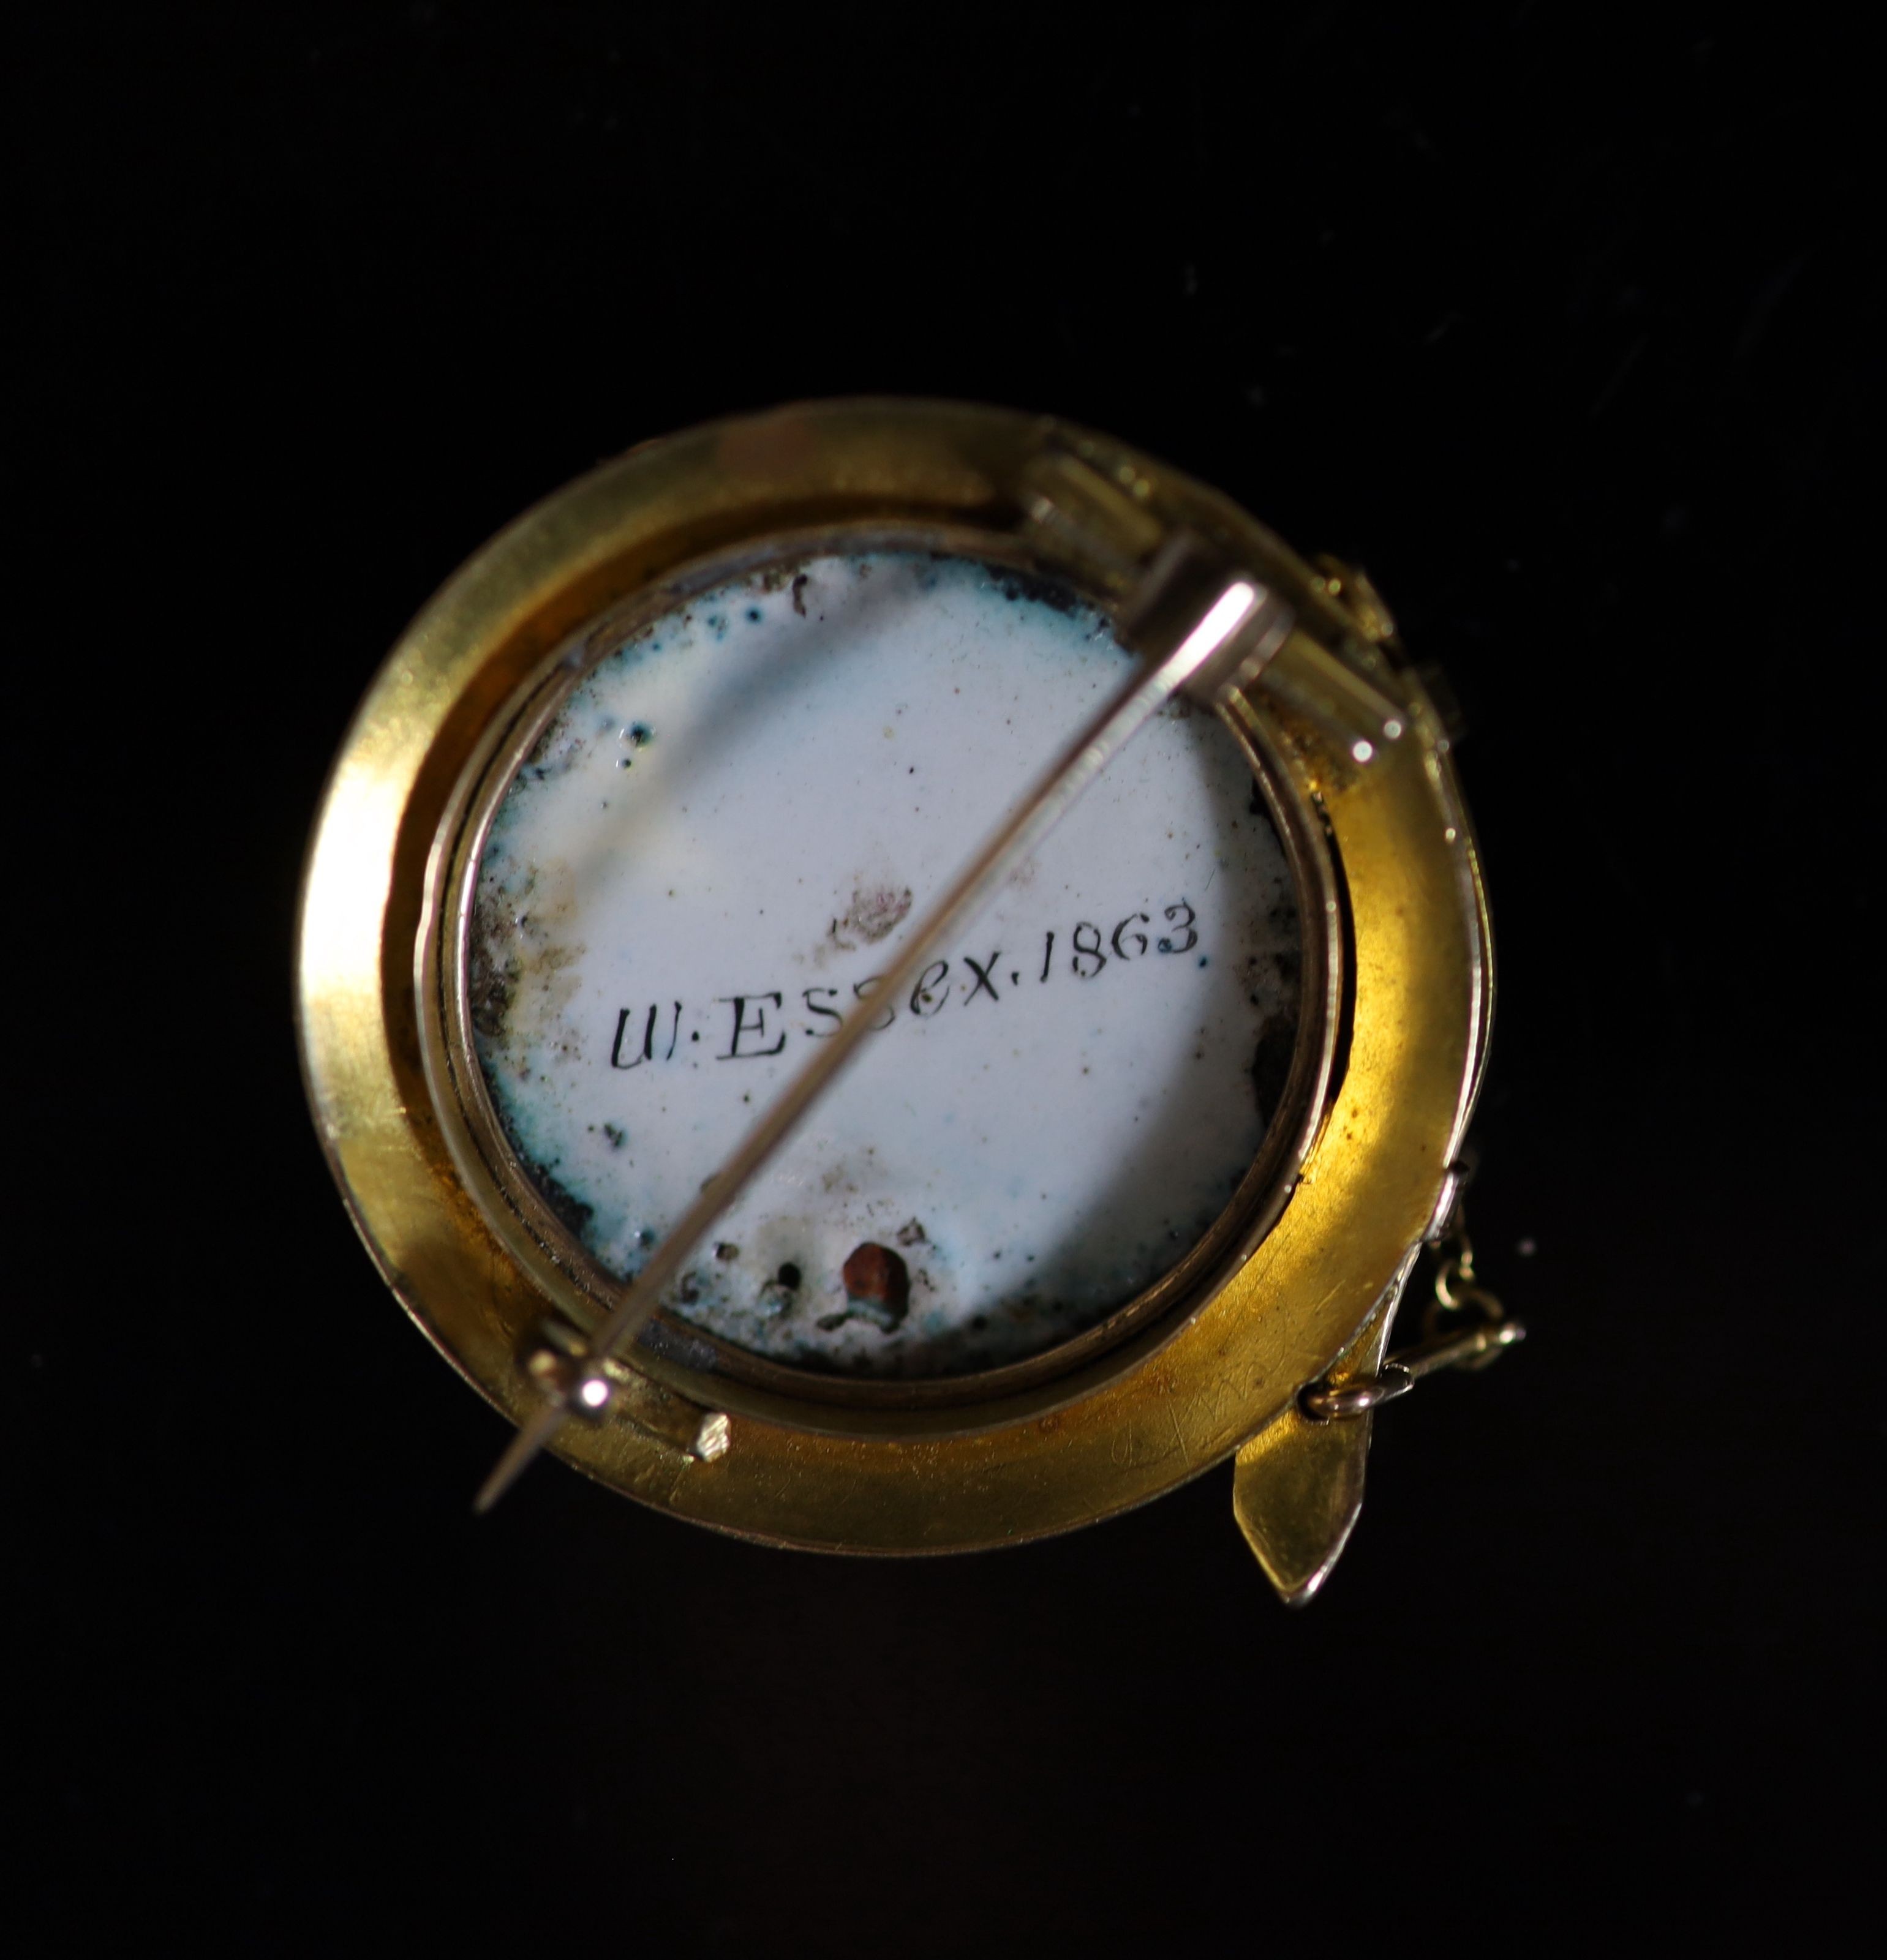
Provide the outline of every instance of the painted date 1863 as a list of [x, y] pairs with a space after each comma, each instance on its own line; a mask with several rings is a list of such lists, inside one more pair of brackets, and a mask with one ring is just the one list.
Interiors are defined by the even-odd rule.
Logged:
[[[887, 1029], [904, 1013], [919, 1020], [933, 1018], [956, 998], [967, 1008], [984, 1000], [996, 1006], [1018, 988], [1046, 985], [1063, 973], [1083, 982], [1094, 980], [1108, 969], [1147, 957], [1196, 954], [1203, 966], [1194, 908], [1184, 897], [1158, 912], [1134, 910], [1107, 931], [1095, 921], [1078, 921], [1063, 937], [1057, 928], [1044, 931], [1040, 954], [1011, 959], [998, 947], [983, 956], [935, 959], [924, 969], [905, 1000], [878, 1001], [882, 975], [869, 975], [852, 984], [851, 994], [877, 1015], [874, 1026]], [[840, 987], [818, 985], [802, 989], [790, 1007], [782, 989], [716, 997], [710, 1008], [690, 1009], [680, 1000], [618, 1008], [610, 1051], [610, 1067], [624, 1071], [673, 1060], [684, 1047], [702, 1043], [706, 1032], [713, 1060], [725, 1061], [779, 1055], [792, 1031], [814, 1039], [834, 1035], [842, 1023]], [[689, 1028], [687, 1044], [681, 1041], [684, 1020], [703, 1024]]]

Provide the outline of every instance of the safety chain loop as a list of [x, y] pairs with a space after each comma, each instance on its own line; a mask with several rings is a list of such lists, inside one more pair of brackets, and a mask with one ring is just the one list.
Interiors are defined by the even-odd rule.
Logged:
[[1355, 1418], [1409, 1392], [1422, 1377], [1452, 1367], [1475, 1372], [1490, 1366], [1509, 1348], [1525, 1338], [1524, 1325], [1507, 1317], [1499, 1297], [1478, 1284], [1472, 1244], [1466, 1232], [1464, 1209], [1457, 1205], [1452, 1230], [1436, 1249], [1438, 1261], [1431, 1298], [1423, 1309], [1421, 1340], [1414, 1346], [1388, 1357], [1377, 1374], [1356, 1376], [1334, 1386], [1327, 1379], [1310, 1385], [1299, 1396], [1299, 1406], [1308, 1418], [1319, 1421]]
[[1437, 1307], [1453, 1309], [1461, 1306], [1461, 1288], [1474, 1288], [1477, 1276], [1473, 1246], [1465, 1230], [1465, 1220], [1458, 1219], [1455, 1231], [1436, 1249], [1441, 1255], [1433, 1283], [1434, 1305], [1426, 1310], [1431, 1316]]

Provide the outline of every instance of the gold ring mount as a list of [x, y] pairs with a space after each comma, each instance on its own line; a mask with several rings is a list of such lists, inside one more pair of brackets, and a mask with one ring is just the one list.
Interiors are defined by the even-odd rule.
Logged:
[[[814, 549], [911, 542], [1045, 574], [1117, 605], [1124, 581], [1093, 541], [1110, 535], [1133, 555], [1132, 523], [1184, 528], [1286, 596], [1293, 614], [1290, 672], [1312, 682], [1359, 654], [1369, 689], [1392, 700], [1405, 735], [1362, 763], [1307, 699], [1235, 687], [1222, 702], [1287, 845], [1306, 937], [1305, 990], [1288, 1102], [1223, 1227], [1161, 1287], [1068, 1350], [948, 1389], [834, 1395], [669, 1322], [621, 1358], [620, 1418], [563, 1429], [558, 1453], [611, 1487], [712, 1528], [780, 1544], [867, 1552], [938, 1552], [1008, 1543], [1074, 1527], [1149, 1499], [1294, 1421], [1302, 1391], [1367, 1364], [1420, 1243], [1439, 1227], [1485, 1053], [1492, 982], [1484, 897], [1444, 727], [1367, 582], [1303, 562], [1234, 504], [1178, 473], [1102, 437], [1011, 411], [918, 401], [818, 402], [692, 430], [631, 451], [544, 501], [473, 557], [410, 626], [372, 683], [330, 778], [311, 850], [298, 948], [298, 1001], [306, 1079], [325, 1150], [363, 1237], [401, 1303], [466, 1378], [520, 1424], [538, 1405], [518, 1357], [549, 1312], [582, 1328], [598, 1316], [597, 1281], [503, 1148], [464, 1038], [461, 952], [467, 870], [508, 768], [583, 664], [635, 615], [697, 582]], [[1041, 486], [1070, 457], [1077, 496], [1098, 480], [1101, 509], [1074, 526]]]

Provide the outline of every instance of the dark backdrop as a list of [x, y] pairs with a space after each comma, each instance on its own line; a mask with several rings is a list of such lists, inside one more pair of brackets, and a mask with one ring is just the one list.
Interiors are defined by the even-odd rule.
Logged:
[[[1651, 9], [1621, 32], [1576, 8], [1063, 10], [862, 14], [594, 6], [47, 9], [10, 27], [23, 146], [13, 231], [28, 502], [13, 573], [18, 798], [13, 1217], [24, 1284], [6, 1315], [13, 1619], [33, 1637], [13, 1680], [27, 1911], [62, 1928], [237, 1927], [259, 1943], [461, 1933], [687, 1952], [947, 1952], [1187, 1941], [1582, 1936], [1672, 1929], [1722, 1944], [1816, 1927], [1857, 1883], [1877, 1609], [1875, 1191], [1865, 826], [1876, 803], [1877, 275], [1860, 53], [1801, 10]], [[298, 863], [325, 765], [378, 659], [432, 588], [496, 526], [602, 456], [696, 419], [798, 396], [929, 393], [1063, 412], [1219, 482], [1303, 548], [1355, 555], [1458, 686], [1504, 966], [1474, 1209], [1484, 1270], [1533, 1333], [1493, 1373], [1437, 1382], [1381, 1419], [1363, 1522], [1324, 1597], [1298, 1616], [1275, 1605], [1233, 1527], [1225, 1470], [1133, 1516], [1034, 1549], [929, 1564], [846, 1563], [723, 1543], [542, 1467], [485, 1523], [466, 1504], [505, 1432], [402, 1319], [352, 1236], [303, 1113], [288, 1019]]]

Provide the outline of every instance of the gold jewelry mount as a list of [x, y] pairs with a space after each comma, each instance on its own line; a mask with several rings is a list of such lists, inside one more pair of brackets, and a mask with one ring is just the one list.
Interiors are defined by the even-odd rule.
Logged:
[[[1416, 1249], [1449, 1222], [1461, 1143], [1484, 1059], [1493, 984], [1484, 896], [1444, 727], [1367, 583], [1339, 568], [1313, 568], [1216, 492], [1109, 440], [1006, 410], [900, 400], [812, 404], [710, 425], [641, 447], [555, 495], [493, 539], [425, 608], [374, 680], [330, 777], [310, 852], [297, 956], [304, 1074], [324, 1148], [362, 1236], [394, 1291], [442, 1354], [515, 1423], [541, 1406], [520, 1355], [547, 1315], [582, 1304], [582, 1283], [479, 1165], [445, 1036], [441, 952], [450, 876], [480, 775], [545, 677], [601, 625], [709, 563], [754, 562], [811, 541], [904, 539], [1034, 567], [1117, 605], [1161, 541], [1181, 529], [1285, 597], [1296, 622], [1267, 670], [1229, 683], [1219, 705], [1257, 761], [1296, 858], [1306, 938], [1323, 937], [1302, 1111], [1245, 1236], [1152, 1319], [1058, 1373], [939, 1407], [846, 1407], [690, 1366], [682, 1344], [636, 1346], [616, 1363], [630, 1386], [607, 1421], [566, 1426], [557, 1453], [614, 1488], [713, 1528], [775, 1543], [875, 1554], [940, 1552], [1010, 1543], [1079, 1526], [1152, 1498], [1236, 1452], [1238, 1521], [1286, 1597], [1314, 1590], [1354, 1522], [1368, 1420], [1314, 1422], [1299, 1407], [1305, 1389], [1375, 1371]], [[1359, 744], [1359, 728], [1388, 714], [1399, 738]]]

